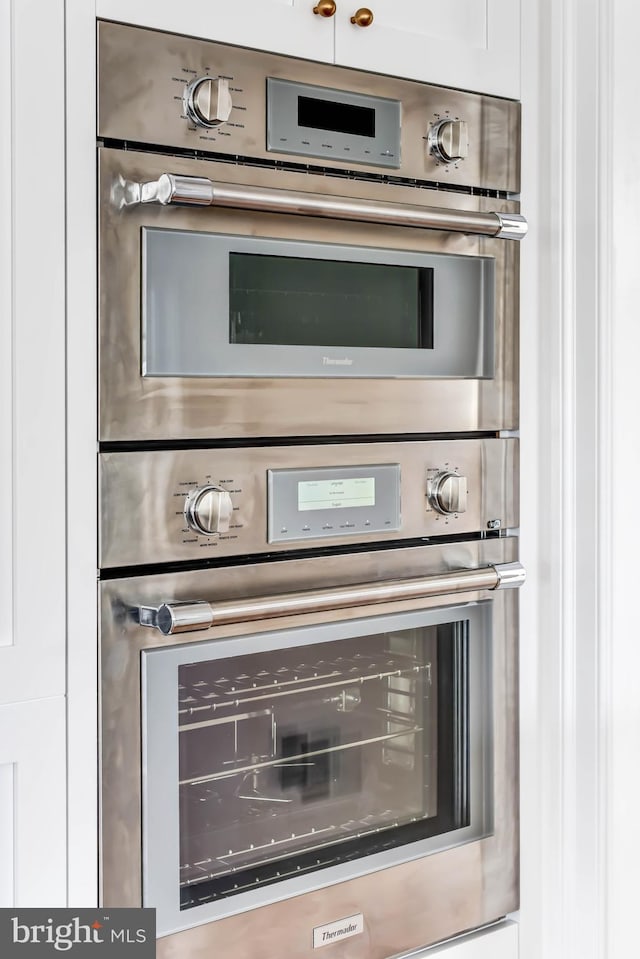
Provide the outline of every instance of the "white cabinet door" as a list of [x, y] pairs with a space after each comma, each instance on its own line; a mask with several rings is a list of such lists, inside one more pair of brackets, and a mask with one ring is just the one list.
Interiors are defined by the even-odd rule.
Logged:
[[191, 0], [188, 4], [166, 0], [96, 0], [97, 17], [199, 37], [311, 59], [331, 62], [333, 58], [335, 17], [328, 18], [312, 13], [318, 0], [230, 0], [226, 3], [209, 0]]
[[370, 0], [367, 6], [374, 14], [374, 21], [368, 26], [353, 25], [350, 21], [360, 4], [340, 0], [336, 16], [336, 62], [350, 66], [470, 90], [515, 98], [520, 96], [520, 0], [448, 0], [444, 3], [434, 0]]
[[423, 952], [413, 952], [405, 959], [518, 959], [519, 948], [518, 941], [518, 926], [515, 922], [507, 920], [485, 929], [456, 938], [440, 946], [431, 947]]
[[61, 697], [0, 707], [0, 907], [50, 907], [66, 905], [66, 769], [65, 746], [65, 699]]
[[447, 0], [446, 4], [431, 0], [368, 0], [375, 19], [368, 28], [350, 24], [350, 19], [360, 7], [358, 1], [336, 0], [336, 13], [330, 17], [313, 14], [319, 0], [236, 0], [226, 3], [209, 0], [191, 0], [187, 8], [172, 0], [95, 0], [98, 17], [316, 60], [330, 62], [460, 88], [516, 98], [520, 96], [520, 0]]
[[[64, 1], [1, 0], [0, 11], [0, 345], [0, 703], [58, 695], [64, 693], [66, 589], [65, 582], [65, 352]], [[39, 109], [45, 88], [46, 108]]]

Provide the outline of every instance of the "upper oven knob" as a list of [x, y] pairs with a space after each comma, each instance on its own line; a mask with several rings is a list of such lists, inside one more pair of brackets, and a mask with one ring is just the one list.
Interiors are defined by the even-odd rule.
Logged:
[[467, 507], [467, 478], [462, 475], [448, 471], [443, 471], [428, 480], [427, 496], [429, 503], [433, 509], [444, 515], [456, 514], [465, 512]]
[[216, 127], [229, 119], [232, 107], [232, 102], [227, 79], [208, 76], [196, 78], [188, 84], [185, 91], [184, 98], [185, 111], [190, 120], [198, 126], [209, 128]]
[[469, 151], [467, 122], [462, 120], [444, 118], [431, 125], [428, 135], [428, 144], [429, 152], [440, 161], [447, 163], [466, 158]]
[[231, 497], [227, 490], [215, 486], [205, 486], [193, 490], [187, 498], [184, 511], [186, 519], [190, 527], [199, 534], [207, 535], [228, 531], [233, 508]]

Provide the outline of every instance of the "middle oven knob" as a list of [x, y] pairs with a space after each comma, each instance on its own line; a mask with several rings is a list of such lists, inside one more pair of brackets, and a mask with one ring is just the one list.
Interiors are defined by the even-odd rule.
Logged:
[[467, 478], [462, 475], [448, 471], [444, 471], [439, 473], [428, 482], [427, 498], [432, 508], [444, 515], [450, 515], [465, 512], [467, 507]]
[[184, 511], [187, 522], [192, 529], [200, 534], [207, 535], [228, 531], [233, 508], [231, 497], [227, 490], [215, 486], [205, 486], [192, 491], [187, 498]]
[[185, 111], [192, 122], [198, 126], [209, 128], [213, 128], [220, 125], [229, 119], [232, 107], [232, 102], [227, 79], [208, 76], [195, 78], [187, 87], [184, 95]]
[[465, 120], [453, 119], [442, 119], [431, 126], [428, 135], [428, 146], [431, 154], [442, 162], [447, 163], [466, 158], [469, 152], [467, 124]]

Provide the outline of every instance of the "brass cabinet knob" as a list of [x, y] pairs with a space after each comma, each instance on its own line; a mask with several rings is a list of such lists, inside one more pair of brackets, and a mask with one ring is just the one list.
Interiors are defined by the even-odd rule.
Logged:
[[336, 3], [332, 0], [320, 0], [313, 9], [314, 14], [327, 18], [332, 17], [336, 12]]
[[354, 15], [350, 19], [351, 23], [360, 27], [366, 27], [370, 26], [374, 19], [374, 14], [369, 8], [359, 8]]

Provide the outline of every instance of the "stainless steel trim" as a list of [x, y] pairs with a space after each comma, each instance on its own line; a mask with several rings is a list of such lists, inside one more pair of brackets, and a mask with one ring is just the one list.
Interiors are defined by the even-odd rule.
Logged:
[[165, 635], [208, 628], [212, 623], [210, 603], [204, 601], [196, 601], [168, 604], [163, 604], [157, 608], [145, 606], [138, 607], [137, 618], [140, 625], [158, 629]]
[[214, 182], [208, 179], [164, 173], [157, 180], [140, 183], [129, 183], [121, 178], [111, 198], [118, 209], [149, 203], [229, 207], [260, 212], [304, 215], [411, 227], [521, 240], [527, 233], [526, 219], [520, 215], [437, 208], [336, 196]]
[[[483, 532], [499, 519], [498, 529], [519, 527], [518, 489], [513, 480], [518, 473], [518, 439], [479, 439], [411, 441], [311, 445], [179, 450], [120, 451], [100, 454], [101, 501], [99, 567], [104, 568], [135, 566], [150, 561], [157, 563], [279, 552], [298, 546], [376, 543], [398, 539], [418, 539]], [[375, 475], [395, 473], [399, 465], [400, 489], [380, 518], [391, 522], [365, 524], [371, 517], [366, 509], [351, 519], [352, 529], [320, 512], [312, 520], [297, 512], [297, 486], [286, 485], [300, 473], [334, 468], [336, 463], [363, 476], [373, 474], [360, 469], [386, 463], [388, 468]], [[208, 485], [228, 490], [232, 507], [228, 532], [195, 535], [186, 528], [184, 507], [194, 491]], [[447, 515], [433, 509], [427, 497], [434, 492], [435, 480], [448, 469], [466, 478], [466, 511]], [[462, 561], [449, 564], [458, 569], [477, 564]], [[157, 602], [175, 598], [162, 593]], [[395, 510], [399, 511], [401, 524], [395, 523]], [[375, 494], [381, 503], [379, 482]]]
[[164, 635], [207, 629], [214, 626], [238, 622], [248, 622], [289, 615], [315, 613], [323, 611], [440, 595], [453, 594], [483, 589], [517, 588], [524, 582], [525, 574], [524, 568], [518, 562], [473, 569], [451, 571], [433, 576], [316, 590], [257, 597], [245, 601], [226, 600], [213, 605], [205, 601], [164, 603], [155, 610], [145, 606], [137, 608], [136, 617], [140, 625], [157, 628]]
[[493, 567], [498, 575], [498, 582], [497, 589], [503, 589], [520, 588], [524, 583], [526, 579], [526, 570], [518, 561], [511, 563], [503, 564]]
[[528, 225], [526, 219], [522, 216], [518, 214], [506, 213], [495, 213], [501, 225], [501, 230], [495, 234], [498, 238], [517, 240], [522, 240], [528, 231]]

